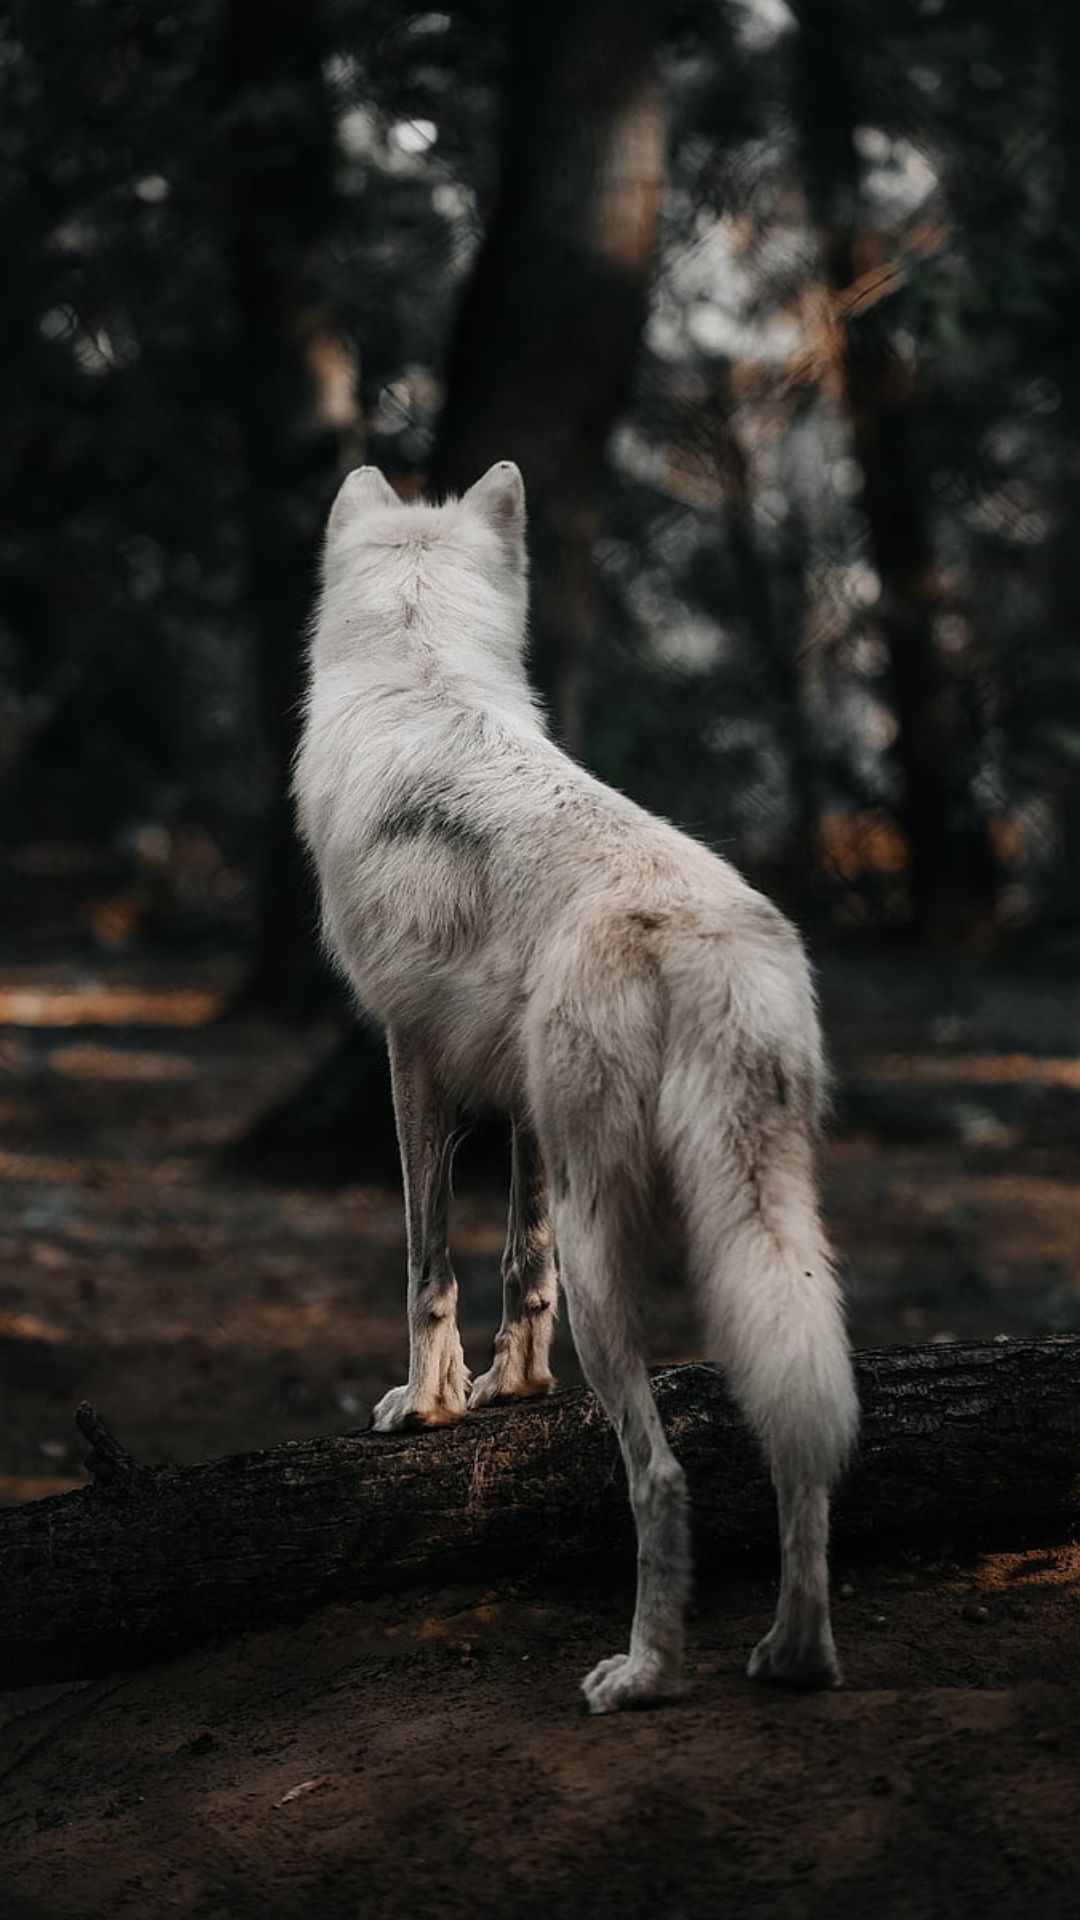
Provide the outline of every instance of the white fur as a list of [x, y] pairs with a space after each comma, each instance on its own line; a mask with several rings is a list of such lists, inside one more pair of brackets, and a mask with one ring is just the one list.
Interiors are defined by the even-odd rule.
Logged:
[[[593, 1712], [672, 1696], [683, 1689], [683, 1616], [691, 1568], [684, 1480], [658, 1419], [635, 1329], [629, 1283], [658, 1182], [667, 1182], [684, 1235], [713, 1350], [766, 1450], [780, 1503], [783, 1574], [776, 1624], [752, 1657], [750, 1672], [799, 1684], [837, 1684], [826, 1580], [827, 1496], [853, 1436], [857, 1412], [838, 1293], [817, 1210], [811, 1157], [824, 1077], [813, 992], [802, 949], [790, 925], [724, 861], [594, 779], [550, 741], [525, 678], [524, 496], [517, 468], [502, 462], [458, 502], [403, 505], [373, 468], [347, 479], [331, 513], [295, 789], [302, 833], [318, 864], [326, 939], [365, 1008], [387, 1025], [405, 1181], [409, 1252], [410, 1377], [374, 1410], [377, 1429], [454, 1421], [472, 1404], [545, 1392], [556, 1289], [555, 1244], [580, 1362], [619, 1434], [639, 1536], [638, 1598], [628, 1653], [601, 1663], [583, 1684]], [[492, 1368], [469, 1388], [455, 1316], [457, 1290], [445, 1242], [449, 1169], [459, 1105], [486, 1100], [511, 1112], [516, 1136], [502, 1321]]]

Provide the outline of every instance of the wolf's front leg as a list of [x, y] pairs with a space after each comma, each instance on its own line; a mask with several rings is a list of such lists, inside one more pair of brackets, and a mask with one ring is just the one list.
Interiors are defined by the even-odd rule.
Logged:
[[495, 1341], [492, 1367], [473, 1382], [468, 1402], [472, 1409], [498, 1401], [536, 1397], [549, 1393], [554, 1385], [549, 1359], [557, 1299], [557, 1278], [554, 1235], [548, 1211], [546, 1174], [535, 1136], [528, 1122], [515, 1118], [513, 1129], [511, 1191], [507, 1241], [503, 1261], [503, 1318]]
[[372, 1424], [380, 1432], [408, 1426], [436, 1426], [452, 1423], [465, 1413], [468, 1378], [456, 1321], [457, 1287], [447, 1248], [447, 1218], [456, 1106], [421, 1052], [407, 1036], [391, 1030], [389, 1041], [392, 1087], [405, 1193], [408, 1257], [409, 1376], [405, 1385], [388, 1391], [373, 1411]]

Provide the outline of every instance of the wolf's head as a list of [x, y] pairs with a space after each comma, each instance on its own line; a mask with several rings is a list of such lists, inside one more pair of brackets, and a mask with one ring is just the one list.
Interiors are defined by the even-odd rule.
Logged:
[[510, 461], [497, 463], [460, 498], [440, 504], [401, 501], [378, 468], [368, 466], [353, 470], [342, 483], [329, 516], [323, 556], [323, 598], [316, 629], [316, 650], [340, 659], [349, 652], [429, 650], [464, 668], [471, 653], [520, 668], [524, 644], [527, 591], [524, 488], [519, 469]]

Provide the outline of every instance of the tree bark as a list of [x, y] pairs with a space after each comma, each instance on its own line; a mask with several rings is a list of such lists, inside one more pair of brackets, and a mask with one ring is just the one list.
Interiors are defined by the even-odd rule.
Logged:
[[314, 595], [318, 546], [335, 480], [361, 443], [351, 352], [325, 299], [325, 266], [320, 257], [336, 218], [334, 137], [322, 72], [323, 38], [320, 0], [285, 0], [269, 9], [255, 0], [231, 0], [224, 19], [223, 76], [226, 98], [220, 129], [225, 184], [223, 217], [233, 287], [235, 405], [244, 475], [244, 530], [257, 679], [271, 788], [252, 975], [243, 999], [278, 1012], [303, 1011], [327, 998], [326, 976], [317, 941], [317, 910], [311, 877], [298, 843], [288, 789], [303, 687], [303, 633]]
[[497, 194], [479, 255], [458, 315], [447, 366], [447, 395], [429, 475], [433, 490], [462, 490], [498, 459], [513, 458], [522, 468], [528, 498], [533, 582], [531, 616], [533, 677], [567, 743], [580, 743], [580, 686], [595, 615], [595, 548], [607, 439], [629, 396], [646, 305], [663, 179], [664, 131], [653, 0], [548, 0], [539, 8], [507, 2], [507, 49]]
[[[875, 622], [888, 650], [897, 728], [897, 756], [903, 783], [902, 820], [908, 844], [911, 917], [918, 934], [936, 944], [984, 947], [994, 942], [997, 872], [987, 821], [980, 816], [972, 789], [983, 728], [976, 663], [969, 648], [946, 664], [935, 633], [935, 618], [942, 610], [942, 590], [928, 506], [928, 486], [919, 445], [919, 401], [915, 361], [898, 357], [879, 303], [836, 324], [837, 372], [863, 483], [861, 502], [881, 594]], [[808, 205], [820, 233], [827, 282], [833, 298], [849, 290], [872, 261], [863, 252], [858, 224], [862, 168], [854, 141], [861, 110], [856, 63], [863, 23], [848, 0], [796, 0], [799, 119]]]
[[[1056, 132], [1058, 175], [1057, 209], [1051, 241], [1064, 284], [1054, 305], [1049, 363], [1061, 393], [1061, 415], [1057, 488], [1058, 526], [1051, 545], [1051, 616], [1048, 633], [1040, 636], [1039, 712], [1032, 746], [1040, 764], [1040, 777], [1054, 798], [1058, 819], [1059, 845], [1054, 878], [1054, 901], [1047, 916], [1061, 926], [1074, 927], [1080, 922], [1080, 544], [1075, 533], [1080, 522], [1080, 346], [1075, 319], [1080, 289], [1080, 125], [1076, 111], [1077, 86], [1080, 82], [1080, 14], [1070, 0], [1061, 0], [1051, 13], [1050, 54], [1061, 77]], [[1047, 752], [1047, 731], [1054, 737]]]
[[[483, 1412], [438, 1433], [332, 1437], [180, 1468], [139, 1466], [87, 1407], [79, 1411], [95, 1485], [0, 1513], [0, 1561], [5, 1573], [0, 1628], [0, 1688], [77, 1677], [146, 1659], [181, 1644], [292, 1619], [315, 1607], [418, 1581], [488, 1578], [583, 1564], [630, 1564], [633, 1548], [631, 1517], [614, 1436], [593, 1395], [580, 1388], [541, 1403]], [[899, 1348], [861, 1353], [856, 1360], [863, 1415], [860, 1451], [836, 1505], [836, 1534], [848, 1546], [906, 1536], [923, 1544], [1046, 1541], [1080, 1522], [1080, 1338]], [[715, 1369], [696, 1364], [660, 1370], [653, 1384], [670, 1438], [690, 1477], [698, 1560], [775, 1548], [776, 1512], [761, 1460]]]

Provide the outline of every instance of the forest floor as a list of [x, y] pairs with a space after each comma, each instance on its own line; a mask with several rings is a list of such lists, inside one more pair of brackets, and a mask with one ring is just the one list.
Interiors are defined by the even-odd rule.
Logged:
[[[774, 1599], [771, 1569], [743, 1568], [701, 1589], [692, 1629], [694, 1696], [664, 1712], [593, 1722], [577, 1714], [576, 1679], [625, 1640], [629, 1593], [536, 1581], [493, 1593], [446, 1589], [334, 1609], [300, 1625], [85, 1686], [0, 1695], [0, 1909], [13, 1920], [145, 1916], [485, 1914], [816, 1915], [1074, 1914], [1080, 1907], [1080, 1551], [1064, 1547], [937, 1562], [896, 1555], [834, 1568], [846, 1691], [792, 1699], [752, 1688], [740, 1671]], [[223, 1164], [222, 1150], [298, 1081], [332, 1035], [218, 1018], [230, 981], [220, 966], [118, 962], [0, 967], [0, 1500], [30, 1499], [82, 1483], [73, 1405], [88, 1397], [142, 1459], [188, 1459], [363, 1424], [373, 1399], [403, 1375], [401, 1203], [393, 1188], [270, 1184]], [[844, 965], [826, 969], [824, 997], [838, 1075], [838, 1120], [825, 1157], [826, 1206], [846, 1275], [856, 1344], [1080, 1329], [1080, 990], [1043, 982]], [[464, 1185], [453, 1230], [468, 1357], [480, 1366], [497, 1319], [503, 1199]], [[656, 1360], [696, 1356], [696, 1332], [675, 1289], [653, 1316]], [[562, 1331], [560, 1376], [576, 1371]]]

